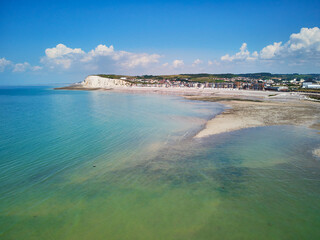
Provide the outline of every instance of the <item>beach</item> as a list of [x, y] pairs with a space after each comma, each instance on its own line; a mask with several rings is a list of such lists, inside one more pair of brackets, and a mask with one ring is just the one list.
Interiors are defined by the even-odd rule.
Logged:
[[[211, 135], [220, 134], [226, 132], [234, 131], [246, 128], [267, 126], [286, 125], [303, 126], [315, 129], [320, 130], [320, 103], [308, 98], [308, 94], [293, 92], [282, 92], [260, 91], [229, 89], [213, 89], [205, 88], [201, 89], [193, 88], [172, 88], [150, 87], [117, 87], [110, 89], [94, 89], [92, 90], [105, 91], [104, 90], [127, 93], [133, 93], [156, 94], [181, 96], [189, 100], [214, 102], [218, 102], [225, 105], [227, 109], [223, 112], [207, 122], [203, 129], [195, 135], [195, 138], [207, 137]], [[70, 90], [80, 90], [78, 86]], [[70, 87], [61, 89], [70, 89]]]
[[[174, 94], [181, 95], [187, 99], [201, 101], [218, 102], [226, 105], [227, 109], [222, 113], [207, 122], [203, 130], [196, 134], [194, 138], [200, 138], [222, 133], [227, 132], [234, 131], [246, 128], [257, 127], [283, 125], [292, 125], [309, 127], [315, 129], [320, 130], [320, 103], [315, 101], [309, 101], [307, 95], [299, 93], [281, 92], [256, 91], [240, 90], [212, 89], [165, 89], [157, 88], [151, 92], [163, 94]], [[147, 88], [138, 89], [134, 88], [139, 92], [150, 92]]]
[[[205, 137], [216, 134], [238, 130], [246, 128], [267, 126], [284, 125], [306, 126], [315, 129], [320, 130], [320, 126], [319, 122], [320, 116], [320, 107], [318, 103], [297, 102], [280, 102], [260, 101], [262, 102], [231, 100], [227, 101], [222, 98], [221, 102], [219, 99], [213, 98], [214, 101], [218, 101], [229, 107], [223, 113], [208, 121], [204, 129], [195, 136], [197, 138]], [[188, 99], [207, 101], [212, 100], [207, 97], [188, 97]]]

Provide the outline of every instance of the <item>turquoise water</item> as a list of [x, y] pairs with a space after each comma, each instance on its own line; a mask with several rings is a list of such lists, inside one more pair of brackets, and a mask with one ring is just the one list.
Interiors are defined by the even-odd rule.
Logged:
[[0, 88], [0, 238], [5, 239], [320, 239], [320, 159], [313, 155], [312, 151], [320, 146], [320, 136], [317, 131], [300, 127], [284, 126], [254, 128], [222, 134], [195, 141], [192, 136], [202, 127], [206, 120], [223, 110], [223, 106], [215, 103], [191, 102], [178, 97], [149, 94], [132, 94], [109, 92], [55, 91], [47, 87]]

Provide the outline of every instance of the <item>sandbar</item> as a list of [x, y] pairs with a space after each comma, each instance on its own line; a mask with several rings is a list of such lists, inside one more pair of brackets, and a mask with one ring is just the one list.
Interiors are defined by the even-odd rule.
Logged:
[[283, 125], [289, 125], [304, 126], [319, 130], [320, 130], [320, 104], [306, 101], [274, 101], [276, 100], [268, 101], [245, 99], [235, 99], [223, 97], [218, 98], [216, 97], [192, 96], [187, 96], [186, 98], [194, 100], [220, 102], [224, 104], [228, 107], [225, 111], [207, 122], [203, 130], [196, 134], [194, 138], [201, 138], [226, 132], [234, 131], [246, 128], [266, 126]]

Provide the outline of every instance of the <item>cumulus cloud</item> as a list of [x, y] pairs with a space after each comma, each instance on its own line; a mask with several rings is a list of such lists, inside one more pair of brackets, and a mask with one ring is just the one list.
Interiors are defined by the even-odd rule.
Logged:
[[0, 72], [3, 72], [6, 68], [12, 64], [12, 62], [4, 58], [0, 58]]
[[313, 51], [320, 52], [320, 30], [317, 26], [313, 28], [301, 28], [300, 33], [294, 34], [292, 34], [288, 43], [288, 51], [290, 52], [294, 52], [303, 50], [309, 53]]
[[32, 66], [27, 62], [23, 62], [25, 63], [18, 63], [13, 65], [13, 70], [11, 71], [16, 72], [24, 72], [28, 70], [34, 71], [38, 71], [42, 69], [42, 67], [40, 66]]
[[35, 71], [41, 70], [43, 68], [40, 66], [31, 66], [28, 62], [20, 63], [15, 63], [11, 61], [6, 59], [7, 58], [1, 58], [0, 61], [0, 72], [5, 72], [3, 71], [8, 70], [14, 72], [24, 72], [28, 70]]
[[247, 43], [243, 43], [241, 47], [240, 46], [240, 51], [234, 55], [230, 56], [231, 55], [227, 54], [221, 57], [221, 60], [224, 61], [239, 61], [256, 60], [258, 55], [257, 51], [252, 54], [251, 55], [247, 48]]
[[263, 48], [259, 53], [256, 51], [251, 54], [250, 53], [247, 48], [247, 44], [243, 43], [241, 47], [239, 52], [234, 55], [227, 54], [221, 57], [221, 61], [238, 61], [263, 60], [279, 60], [282, 62], [297, 61], [302, 62], [300, 61], [307, 62], [309, 58], [314, 61], [320, 61], [320, 30], [317, 26], [313, 28], [302, 28], [299, 33], [291, 34], [290, 39], [285, 43], [279, 42], [275, 42]]
[[74, 49], [68, 47], [63, 44], [59, 44], [55, 47], [51, 48], [47, 48], [45, 51], [46, 56], [42, 58], [41, 59], [41, 63], [48, 65], [52, 68], [56, 66], [60, 66], [65, 69], [69, 69], [74, 61], [77, 61], [81, 59], [85, 54], [85, 53], [82, 49], [78, 48], [74, 48]]
[[158, 63], [161, 56], [157, 54], [153, 54], [141, 53], [140, 54], [127, 52], [123, 52], [123, 54], [118, 60], [120, 65], [126, 68], [130, 68], [139, 67], [137, 66], [145, 67], [153, 63]]
[[320, 60], [320, 30], [317, 26], [313, 28], [302, 28], [299, 33], [291, 34], [289, 41], [284, 44], [281, 42], [276, 42], [263, 48], [260, 52], [260, 59], [282, 59], [291, 60], [308, 61], [308, 59], [313, 59]]
[[282, 42], [274, 42], [274, 44], [270, 45], [267, 46], [263, 48], [260, 52], [260, 58], [265, 59], [270, 59], [274, 57], [280, 52], [283, 47], [282, 45], [281, 47]]
[[25, 63], [18, 63], [14, 65], [13, 73], [14, 72], [23, 72], [27, 70], [30, 66], [31, 65], [27, 62], [23, 62]]
[[46, 56], [53, 59], [61, 57], [72, 54], [84, 54], [84, 50], [83, 52], [80, 48], [76, 48], [74, 49], [66, 47], [64, 44], [58, 44], [56, 47], [52, 48], [47, 48], [45, 51]]
[[88, 62], [92, 60], [93, 60], [93, 58], [101, 56], [109, 56], [113, 54], [114, 54], [114, 48], [112, 44], [110, 47], [108, 47], [105, 45], [100, 44], [94, 49], [88, 52], [85, 57], [80, 60], [83, 62]]
[[184, 61], [182, 60], [174, 60], [172, 64], [173, 67], [176, 68], [183, 67], [184, 65]]
[[202, 63], [203, 62], [199, 59], [197, 59], [193, 62], [192, 66], [196, 66]]
[[[118, 50], [115, 49], [113, 45], [108, 46], [101, 44], [90, 50], [86, 51], [80, 48], [72, 48], [61, 43], [53, 47], [45, 49], [45, 54], [40, 61], [41, 65], [33, 66], [27, 62], [17, 63], [10, 61], [5, 58], [0, 58], [0, 72], [9, 71], [17, 72], [46, 70], [50, 69], [60, 71], [80, 72], [88, 74], [96, 72], [108, 72], [128, 74], [141, 74], [145, 73], [156, 74], [174, 73], [186, 71], [200, 72], [209, 71], [231, 72], [254, 71], [280, 71], [282, 72], [294, 69], [294, 71], [312, 71], [319, 68], [320, 64], [320, 30], [317, 26], [312, 28], [301, 28], [300, 32], [291, 34], [288, 40], [275, 42], [250, 53], [247, 43], [243, 43], [238, 52], [224, 55], [219, 59], [211, 59], [205, 63], [201, 60], [197, 59], [190, 63], [185, 64], [183, 59], [170, 60], [168, 59], [162, 63], [160, 61], [163, 56], [158, 54], [140, 53]], [[246, 64], [237, 64], [242, 62]]]
[[113, 66], [113, 68], [129, 69], [142, 67], [146, 67], [154, 63], [158, 63], [161, 56], [157, 54], [137, 53], [130, 52], [124, 51], [115, 51], [113, 46], [108, 46], [100, 44], [94, 49], [86, 53], [86, 52], [79, 48], [75, 48], [73, 49], [68, 47], [63, 44], [59, 44], [53, 48], [49, 48], [45, 50], [46, 56], [41, 59], [41, 62], [47, 65], [51, 68], [61, 67], [64, 69], [69, 69], [73, 66], [77, 66], [79, 67], [83, 66], [86, 68], [97, 69], [109, 66]]

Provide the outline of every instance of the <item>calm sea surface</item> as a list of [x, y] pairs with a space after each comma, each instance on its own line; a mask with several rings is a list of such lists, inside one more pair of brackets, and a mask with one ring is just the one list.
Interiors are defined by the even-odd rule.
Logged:
[[283, 126], [254, 128], [222, 134], [195, 141], [192, 136], [203, 127], [206, 120], [221, 112], [225, 107], [216, 103], [205, 103], [188, 101], [178, 97], [149, 94], [132, 94], [109, 92], [55, 91], [48, 87], [0, 87], [0, 239], [109, 239], [148, 239], [220, 239], [320, 239], [320, 159], [312, 154], [313, 150], [320, 147], [320, 136], [317, 131], [301, 127]]

